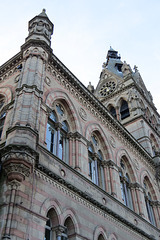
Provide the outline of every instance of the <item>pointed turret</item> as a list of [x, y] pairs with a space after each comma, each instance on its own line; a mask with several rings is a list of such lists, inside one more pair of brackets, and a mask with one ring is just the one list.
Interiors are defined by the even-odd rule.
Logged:
[[29, 21], [28, 28], [29, 34], [27, 38], [26, 37], [26, 42], [30, 40], [38, 40], [45, 41], [50, 47], [51, 43], [51, 35], [53, 34], [53, 30], [54, 26], [52, 22], [49, 19], [46, 13], [45, 9], [43, 9], [41, 13]]

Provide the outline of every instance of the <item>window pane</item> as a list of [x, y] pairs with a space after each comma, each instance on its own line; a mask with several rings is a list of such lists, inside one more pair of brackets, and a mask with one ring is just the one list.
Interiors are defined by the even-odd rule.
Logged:
[[55, 153], [55, 143], [54, 145], [55, 137], [55, 131], [49, 123], [47, 123], [46, 137], [47, 149], [53, 153]]
[[96, 136], [92, 135], [92, 140], [94, 145], [97, 146], [98, 144], [98, 142]]
[[49, 117], [52, 121], [57, 122], [56, 116], [54, 112], [52, 112]]
[[60, 104], [56, 104], [56, 108], [59, 115], [63, 116], [64, 115], [64, 111], [62, 106]]

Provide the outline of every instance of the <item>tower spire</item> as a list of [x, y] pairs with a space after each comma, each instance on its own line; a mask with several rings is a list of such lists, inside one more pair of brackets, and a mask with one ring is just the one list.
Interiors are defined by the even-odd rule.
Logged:
[[53, 34], [53, 30], [54, 26], [52, 22], [49, 19], [46, 13], [46, 11], [44, 8], [41, 13], [29, 21], [28, 26], [29, 35], [28, 36], [26, 39], [26, 42], [30, 40], [40, 40], [46, 42], [50, 47], [51, 43], [51, 35]]

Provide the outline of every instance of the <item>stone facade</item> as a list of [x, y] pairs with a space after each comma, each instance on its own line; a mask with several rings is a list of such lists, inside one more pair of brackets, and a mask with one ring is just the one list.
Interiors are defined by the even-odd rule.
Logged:
[[19, 53], [0, 67], [0, 156], [1, 160], [0, 189], [0, 239], [24, 240], [95, 240], [160, 239], [160, 137], [159, 116], [153, 103], [151, 95], [147, 90], [136, 67], [134, 73], [128, 64], [122, 62], [116, 51], [112, 49], [108, 50], [107, 61], [103, 66], [99, 82], [96, 89], [90, 84], [88, 90], [65, 66], [53, 53], [50, 47], [50, 39], [53, 32], [53, 26], [43, 9], [41, 14], [33, 18], [29, 23], [29, 34]]

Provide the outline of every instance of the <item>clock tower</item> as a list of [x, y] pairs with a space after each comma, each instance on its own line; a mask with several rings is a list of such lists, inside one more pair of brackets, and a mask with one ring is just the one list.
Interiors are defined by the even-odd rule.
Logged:
[[100, 75], [100, 79], [94, 93], [96, 96], [103, 104], [108, 110], [114, 118], [122, 124], [151, 155], [151, 156], [156, 157], [160, 150], [160, 117], [154, 104], [152, 96], [150, 92], [148, 91], [136, 66], [134, 66], [134, 70], [131, 69], [130, 65], [125, 62], [126, 61], [122, 62], [120, 56], [117, 51], [116, 51], [110, 47], [107, 55], [106, 60], [102, 67], [102, 71]]

